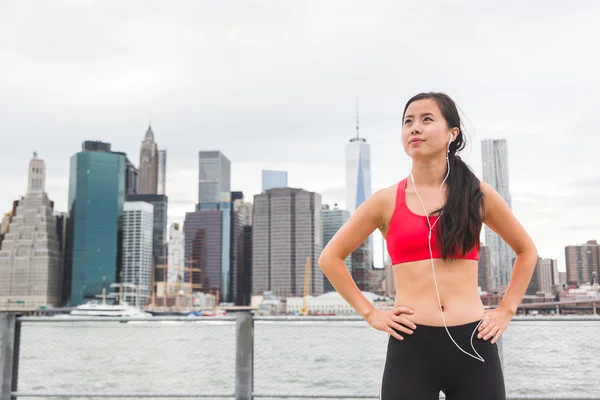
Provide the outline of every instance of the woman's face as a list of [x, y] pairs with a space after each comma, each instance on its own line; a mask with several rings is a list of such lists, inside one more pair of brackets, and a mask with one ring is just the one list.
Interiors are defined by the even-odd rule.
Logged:
[[404, 116], [403, 122], [402, 135], [403, 145], [406, 152], [411, 158], [430, 158], [441, 152], [445, 156], [452, 133], [454, 132], [455, 139], [459, 132], [457, 128], [451, 129], [448, 126], [435, 100], [431, 99], [423, 99], [412, 102], [408, 107]]

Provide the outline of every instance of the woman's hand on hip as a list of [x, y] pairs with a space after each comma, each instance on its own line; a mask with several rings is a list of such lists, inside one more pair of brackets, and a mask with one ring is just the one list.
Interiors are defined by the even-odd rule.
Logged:
[[378, 330], [386, 332], [393, 336], [399, 340], [403, 340], [403, 337], [397, 333], [394, 329], [411, 335], [416, 327], [414, 323], [405, 317], [400, 315], [404, 313], [413, 315], [414, 311], [408, 307], [404, 306], [394, 308], [393, 310], [381, 310], [374, 308], [365, 318], [370, 326]]
[[478, 338], [483, 338], [484, 341], [492, 337], [491, 343], [493, 344], [497, 342], [499, 338], [506, 330], [514, 314], [509, 310], [503, 307], [499, 307], [491, 310], [486, 310], [483, 320], [478, 329]]

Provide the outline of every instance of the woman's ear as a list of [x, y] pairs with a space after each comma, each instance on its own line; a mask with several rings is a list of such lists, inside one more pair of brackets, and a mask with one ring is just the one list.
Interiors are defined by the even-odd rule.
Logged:
[[452, 131], [452, 141], [456, 140], [457, 139], [460, 132], [461, 131], [457, 128], [453, 128]]

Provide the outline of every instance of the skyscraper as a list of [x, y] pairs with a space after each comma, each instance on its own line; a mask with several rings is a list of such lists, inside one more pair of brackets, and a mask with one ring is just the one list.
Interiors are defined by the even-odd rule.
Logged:
[[158, 166], [158, 150], [157, 145], [154, 139], [154, 134], [150, 126], [149, 127], [142, 142], [140, 153], [140, 159], [138, 181], [138, 194], [157, 194], [158, 188], [158, 175], [159, 171]]
[[238, 292], [236, 305], [243, 305], [245, 306], [250, 305], [251, 301], [252, 287], [252, 232], [253, 228], [252, 225], [244, 225], [243, 228], [242, 263], [240, 271], [241, 271], [238, 275]]
[[242, 224], [245, 226], [251, 226], [252, 224], [253, 204], [249, 202], [244, 202], [243, 199], [238, 199], [233, 202], [234, 211], [239, 212], [242, 220]]
[[[125, 194], [130, 195], [137, 194], [138, 192], [139, 171], [133, 164], [129, 159], [126, 153], [122, 152], [112, 152], [110, 149], [110, 143], [108, 149], [106, 151], [121, 155], [125, 158]], [[102, 150], [97, 150], [91, 149], [85, 151], [104, 151]], [[86, 147], [90, 147], [89, 145]], [[101, 147], [98, 148], [101, 149]]]
[[570, 245], [565, 247], [566, 275], [567, 284], [590, 284], [592, 281], [593, 275], [600, 276], [600, 246], [596, 240], [588, 240], [586, 244], [580, 245]]
[[55, 212], [53, 213], [55, 220], [56, 228], [56, 232], [58, 241], [60, 256], [60, 271], [58, 279], [59, 279], [58, 287], [59, 287], [58, 294], [59, 292], [60, 297], [58, 301], [60, 305], [62, 302], [62, 294], [66, 285], [70, 285], [70, 283], [65, 282], [65, 268], [67, 228], [68, 224], [68, 212]]
[[[333, 209], [330, 209], [329, 205], [325, 205], [322, 207], [323, 241], [323, 246], [324, 248], [337, 232], [350, 217], [349, 211], [341, 209], [339, 209], [337, 204], [335, 204]], [[325, 275], [324, 280], [324, 292], [336, 291]], [[352, 273], [352, 257], [350, 254], [344, 261], [344, 263], [349, 272]]]
[[[482, 141], [482, 152], [483, 180], [494, 188], [502, 197], [506, 202], [510, 209], [511, 201], [509, 187], [509, 175], [507, 141], [504, 139], [487, 139]], [[485, 244], [490, 248], [491, 270], [491, 284], [493, 288], [501, 288], [508, 285], [512, 271], [512, 261], [515, 256], [514, 252], [507, 243], [488, 227], [486, 225], [485, 230]]]
[[263, 192], [270, 189], [275, 188], [283, 188], [288, 186], [288, 175], [287, 171], [262, 170], [262, 190]]
[[[82, 151], [71, 157], [69, 192], [69, 214], [67, 230], [66, 261], [65, 281], [71, 284], [64, 288], [67, 305], [74, 306], [82, 304], [88, 300], [96, 299], [96, 295], [101, 295], [103, 289], [116, 281], [119, 243], [118, 235], [121, 226], [125, 196], [125, 171], [126, 157], [121, 154], [110, 152], [110, 144], [97, 142], [85, 142]], [[86, 146], [86, 143], [98, 143], [98, 146]], [[97, 147], [97, 151], [85, 150]]]
[[230, 170], [231, 168], [229, 159], [223, 155], [220, 151], [199, 151], [199, 190], [198, 203], [211, 202], [216, 203], [224, 200], [225, 198], [230, 199], [230, 187], [231, 175]]
[[[554, 280], [554, 272], [557, 268], [557, 261], [552, 259], [543, 259], [538, 257], [532, 278], [529, 283], [526, 293], [528, 295], [536, 295], [537, 292], [552, 293], [552, 287], [555, 285]], [[556, 286], [560, 283], [556, 282]]]
[[540, 261], [540, 266], [542, 270], [542, 281], [541, 286], [543, 291], [547, 293], [552, 293], [553, 286], [560, 285], [558, 277], [558, 261], [555, 259], [542, 258]]
[[[166, 195], [152, 194], [139, 194], [135, 195], [130, 195], [126, 196], [126, 201], [131, 202], [145, 202], [153, 205], [154, 214], [153, 219], [153, 241], [152, 252], [154, 259], [154, 263], [161, 266], [167, 264], [166, 253], [166, 243], [167, 237], [166, 230], [167, 226], [168, 204], [168, 198]], [[162, 281], [165, 269], [159, 268], [157, 270], [157, 275], [155, 278]]]
[[[237, 213], [238, 221], [242, 228], [241, 237], [238, 237], [237, 262], [237, 270], [235, 282], [236, 282], [237, 293], [235, 293], [235, 305], [249, 305], [251, 296], [252, 286], [252, 225], [253, 203], [244, 201], [243, 197], [233, 200], [233, 213]], [[234, 232], [239, 232], [235, 228]]]
[[185, 249], [186, 265], [192, 266], [201, 270], [191, 274], [192, 284], [202, 284], [198, 289], [204, 292], [219, 295], [219, 301], [232, 302], [235, 296], [236, 254], [238, 236], [234, 233], [241, 229], [237, 219], [238, 212], [232, 212], [232, 199], [237, 199], [244, 196], [241, 192], [231, 192], [230, 185], [231, 176], [230, 169], [230, 161], [219, 151], [199, 151], [199, 185], [198, 204], [194, 213], [187, 213], [184, 228], [186, 245]]
[[217, 203], [198, 203], [196, 211], [186, 213], [184, 227], [185, 249], [185, 258], [186, 266], [197, 269], [185, 277], [185, 282], [191, 282], [193, 290], [218, 295], [220, 301], [231, 301], [231, 259], [230, 248], [231, 242], [230, 205], [228, 201]]
[[166, 195], [166, 174], [167, 154], [167, 150], [158, 150], [158, 173], [157, 194]]
[[139, 171], [127, 157], [123, 152], [122, 154], [126, 157], [125, 178], [125, 191], [126, 195], [137, 194], [138, 190], [138, 181]]
[[357, 116], [357, 128], [356, 137], [352, 138], [346, 146], [346, 209], [352, 214], [365, 200], [371, 196], [370, 148], [365, 139], [359, 137], [358, 118]]
[[61, 258], [52, 204], [45, 191], [46, 172], [45, 163], [35, 154], [29, 165], [27, 195], [19, 201], [16, 214], [11, 221], [0, 251], [0, 309], [35, 308], [42, 306], [57, 306], [59, 302], [60, 275], [62, 271], [60, 262]]
[[352, 268], [351, 275], [357, 286], [362, 291], [371, 291], [369, 276], [370, 276], [372, 269], [372, 253], [370, 245], [370, 241], [373, 237], [369, 237], [354, 251], [350, 254]]
[[[346, 209], [352, 214], [365, 200], [371, 196], [370, 148], [365, 139], [359, 136], [358, 106], [357, 105], [356, 137], [352, 138], [346, 146]], [[355, 271], [353, 277], [361, 290], [369, 290], [367, 278], [373, 264], [373, 237], [372, 235], [352, 254], [353, 271]]]
[[253, 218], [252, 279], [252, 294], [261, 295], [266, 291], [271, 291], [277, 296], [287, 297], [292, 296], [302, 296], [304, 292], [305, 262], [310, 258], [310, 281], [309, 294], [314, 295], [323, 294], [323, 285], [324, 275], [318, 265], [318, 259], [322, 250], [321, 196], [316, 193], [294, 188], [275, 188], [254, 196]]
[[151, 204], [139, 201], [135, 202], [128, 201], [124, 203], [123, 234], [121, 269], [120, 282], [126, 284], [130, 284], [136, 290], [126, 290], [124, 300], [131, 304], [138, 306], [145, 306], [149, 301], [151, 296], [152, 276], [152, 257], [153, 235], [154, 208]]
[[490, 251], [489, 247], [484, 245], [480, 244], [479, 256], [478, 265], [478, 284], [482, 292], [486, 292], [490, 291], [491, 287], [491, 282], [490, 263], [491, 265]]

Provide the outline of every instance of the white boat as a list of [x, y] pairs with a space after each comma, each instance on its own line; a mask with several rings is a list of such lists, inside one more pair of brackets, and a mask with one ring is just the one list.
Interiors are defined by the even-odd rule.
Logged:
[[69, 314], [70, 316], [83, 317], [116, 317], [139, 318], [151, 318], [152, 314], [143, 311], [126, 303], [116, 304], [112, 305], [112, 304], [101, 303], [97, 301], [90, 301], [73, 309]]
[[68, 313], [70, 314], [59, 314], [54, 317], [70, 318], [73, 317], [96, 317], [100, 318], [111, 317], [120, 317], [136, 319], [141, 319], [152, 318], [153, 315], [129, 304], [125, 301], [121, 301], [117, 304], [106, 304], [106, 292], [103, 288], [102, 298], [102, 302], [95, 300], [88, 301], [87, 303], [77, 306]]

